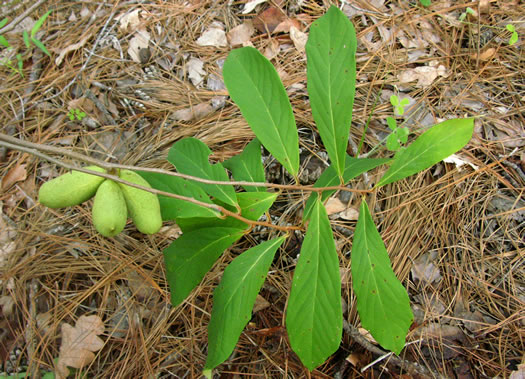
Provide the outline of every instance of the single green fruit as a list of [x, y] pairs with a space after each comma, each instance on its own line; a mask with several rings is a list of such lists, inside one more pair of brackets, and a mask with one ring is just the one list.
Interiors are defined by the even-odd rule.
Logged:
[[[59, 208], [72, 206], [80, 204], [94, 196], [98, 188], [105, 178], [77, 171], [64, 174], [43, 184], [40, 188], [39, 193], [39, 202], [44, 205], [51, 208]], [[95, 166], [87, 166], [86, 169], [103, 173], [107, 173], [105, 169]]]
[[92, 216], [93, 224], [98, 232], [105, 237], [112, 237], [120, 233], [125, 227], [127, 219], [127, 211], [126, 202], [120, 186], [115, 182], [111, 180], [105, 180], [99, 187], [96, 193], [92, 210]]
[[[129, 213], [135, 225], [140, 232], [147, 234], [153, 234], [159, 231], [162, 225], [162, 220], [159, 201], [157, 195], [152, 193], [119, 183], [123, 193]], [[121, 179], [146, 187], [151, 188], [148, 182], [138, 174], [129, 170], [121, 170], [120, 175]]]

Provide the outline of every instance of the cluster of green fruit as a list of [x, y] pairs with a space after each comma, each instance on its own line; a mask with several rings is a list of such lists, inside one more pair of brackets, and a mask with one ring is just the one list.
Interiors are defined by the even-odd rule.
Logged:
[[[77, 205], [95, 196], [92, 211], [93, 224], [98, 232], [104, 236], [111, 237], [120, 233], [124, 228], [129, 214], [138, 230], [146, 234], [153, 234], [159, 231], [162, 221], [158, 197], [152, 193], [98, 176], [76, 171], [72, 171], [43, 184], [39, 191], [39, 203], [51, 208], [59, 208]], [[128, 170], [120, 170], [119, 177], [126, 181], [146, 187], [151, 188], [148, 182], [135, 172]], [[107, 173], [105, 169], [95, 166], [89, 166], [85, 169], [103, 173]]]

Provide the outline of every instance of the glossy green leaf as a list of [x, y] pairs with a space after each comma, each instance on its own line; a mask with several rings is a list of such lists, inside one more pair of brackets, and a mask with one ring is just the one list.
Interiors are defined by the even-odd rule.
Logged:
[[[176, 142], [171, 148], [168, 154], [168, 161], [176, 167], [177, 171], [184, 174], [215, 181], [229, 181], [229, 177], [222, 164], [218, 163], [211, 165], [208, 160], [211, 151], [206, 144], [195, 138], [185, 138]], [[225, 203], [235, 207], [237, 204], [236, 196], [234, 187], [230, 185], [225, 185], [209, 184], [198, 182], [194, 182], [210, 195], [215, 197]]]
[[265, 147], [295, 178], [298, 174], [299, 164], [298, 134], [290, 102], [283, 85], [273, 65], [257, 50], [251, 47], [245, 47], [231, 51], [224, 64], [223, 71], [224, 82], [232, 99], [239, 107], [242, 114], [259, 140]]
[[210, 270], [214, 263], [223, 252], [243, 235], [244, 231], [234, 228], [214, 227], [212, 228], [205, 228], [183, 233], [183, 235], [174, 241], [168, 248], [164, 249], [164, 259], [166, 270], [166, 277], [169, 284], [171, 295], [171, 302], [173, 306], [179, 305], [201, 281], [206, 273]]
[[[163, 191], [191, 198], [206, 203], [213, 204], [206, 193], [198, 186], [190, 181], [185, 180], [181, 178], [158, 173], [144, 172], [137, 172], [154, 188]], [[216, 218], [221, 214], [214, 210], [195, 204], [186, 201], [160, 195], [158, 196], [161, 208], [162, 219], [165, 221], [180, 218], [207, 217]]]
[[52, 11], [48, 11], [36, 21], [32, 28], [31, 33], [31, 38], [34, 38], [36, 34], [43, 24], [51, 12]]
[[[223, 166], [231, 171], [236, 181], [265, 182], [265, 174], [263, 164], [262, 165], [260, 142], [256, 139], [254, 139], [246, 146], [242, 153], [223, 162]], [[246, 191], [265, 192], [266, 188], [262, 187], [246, 186], [242, 186]]]
[[471, 138], [473, 133], [474, 123], [472, 118], [466, 119], [454, 119], [448, 120], [434, 126], [424, 133], [419, 136], [416, 140], [405, 149], [398, 151], [395, 156], [390, 167], [376, 186], [382, 186], [405, 178], [428, 168], [460, 150], [466, 145]]
[[[237, 193], [237, 198], [239, 205], [241, 208], [241, 215], [250, 220], [258, 220], [270, 207], [278, 196], [278, 193], [246, 192], [244, 193]], [[224, 219], [199, 218], [183, 219], [177, 219], [177, 223], [183, 232], [191, 231], [202, 228], [221, 227], [231, 227], [245, 230], [249, 228], [249, 225], [244, 222], [229, 216]]]
[[[388, 163], [390, 159], [356, 158], [346, 155], [346, 163], [345, 170], [343, 174], [343, 178], [345, 183], [355, 178], [363, 173], [373, 169], [382, 164]], [[332, 166], [328, 166], [313, 186], [316, 188], [334, 186], [340, 185], [340, 180], [338, 174]], [[317, 193], [312, 192], [306, 204], [302, 219], [307, 220], [309, 217], [310, 212], [318, 197]], [[322, 202], [326, 201], [330, 196], [336, 192], [335, 190], [328, 190], [322, 192], [321, 198]]]
[[281, 246], [286, 237], [282, 237], [264, 242], [246, 251], [234, 259], [225, 270], [220, 283], [214, 292], [212, 313], [210, 322], [208, 326], [208, 354], [205, 369], [211, 370], [226, 360], [233, 351], [242, 331], [251, 318], [252, 311], [256, 297], [264, 281], [277, 249]]
[[347, 17], [336, 6], [331, 6], [327, 13], [311, 25], [308, 41], [306, 45], [307, 63], [307, 85], [313, 117], [324, 145], [338, 176], [342, 177], [345, 166], [345, 160], [352, 117], [352, 112], [355, 93], [356, 67], [355, 57], [357, 42], [354, 27]]
[[7, 23], [8, 22], [8, 18], [6, 17], [7, 18], [3, 18], [0, 22], [0, 28], [3, 28]]
[[351, 254], [351, 267], [353, 288], [357, 299], [357, 308], [363, 327], [370, 331], [375, 340], [385, 348], [399, 354], [403, 348], [408, 330], [413, 321], [413, 317], [407, 292], [393, 272], [388, 254], [384, 244], [376, 228], [366, 202], [362, 200], [359, 217], [356, 227]]
[[330, 355], [336, 351], [341, 341], [342, 331], [341, 286], [339, 262], [332, 231], [326, 210], [321, 202], [317, 201], [314, 205], [293, 278], [291, 291], [287, 306], [286, 325], [291, 347], [308, 369], [312, 370], [325, 361]]
[[431, 5], [431, 0], [420, 0], [420, 2], [423, 6], [427, 7]]

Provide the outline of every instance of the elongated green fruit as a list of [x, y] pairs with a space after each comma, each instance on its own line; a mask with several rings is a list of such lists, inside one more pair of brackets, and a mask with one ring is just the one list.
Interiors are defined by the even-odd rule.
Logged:
[[112, 237], [118, 234], [124, 229], [127, 219], [127, 208], [123, 193], [119, 185], [115, 182], [111, 180], [105, 180], [99, 187], [96, 193], [92, 210], [92, 218], [94, 226], [99, 233], [106, 237]]
[[[147, 234], [153, 234], [159, 231], [162, 225], [162, 221], [158, 196], [152, 193], [119, 183], [123, 193], [129, 213], [135, 225], [140, 232]], [[121, 170], [120, 177], [124, 180], [150, 188], [152, 188], [147, 181], [138, 174], [129, 170]]]
[[[76, 171], [72, 171], [47, 182], [40, 187], [39, 194], [39, 202], [44, 205], [51, 208], [59, 208], [77, 205], [89, 199], [94, 196], [98, 188], [105, 178]], [[95, 166], [88, 166], [87, 169], [103, 173], [107, 173], [105, 169]]]

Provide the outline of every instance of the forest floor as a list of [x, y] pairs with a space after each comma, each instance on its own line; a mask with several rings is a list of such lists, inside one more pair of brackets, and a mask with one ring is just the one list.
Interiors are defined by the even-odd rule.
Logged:
[[[223, 87], [221, 64], [233, 48], [250, 45], [260, 50], [275, 65], [291, 100], [301, 139], [303, 168], [323, 167], [322, 160], [312, 158], [323, 152], [308, 102], [304, 42], [312, 22], [324, 14], [331, 3], [311, 0], [241, 1], [117, 1], [103, 2], [46, 0], [34, 1], [2, 2], [0, 19], [9, 18], [0, 30], [12, 49], [0, 49], [0, 132], [21, 141], [8, 148], [0, 145], [0, 374], [27, 373], [27, 377], [49, 376], [60, 363], [72, 367], [79, 362], [60, 362], [62, 351], [76, 348], [85, 365], [70, 375], [98, 378], [199, 378], [206, 359], [207, 335], [213, 292], [227, 263], [254, 242], [246, 238], [227, 251], [181, 306], [171, 307], [161, 251], [181, 234], [176, 224], [166, 222], [159, 233], [149, 236], [139, 233], [130, 222], [119, 236], [107, 239], [96, 233], [91, 221], [90, 203], [54, 211], [37, 203], [39, 186], [67, 170], [64, 165], [84, 166], [71, 152], [114, 163], [168, 169], [167, 152], [182, 137], [194, 136], [210, 146], [213, 161], [222, 161], [239, 153], [254, 135]], [[396, 118], [412, 131], [411, 140], [433, 124], [454, 117], [475, 117], [474, 138], [452, 161], [440, 163], [422, 173], [375, 191], [369, 198], [374, 217], [390, 255], [394, 271], [408, 291], [415, 320], [398, 361], [389, 356], [371, 365], [382, 353], [363, 344], [345, 328], [339, 350], [310, 374], [290, 348], [284, 325], [284, 314], [298, 248], [289, 245], [278, 254], [258, 299], [258, 305], [232, 356], [215, 370], [218, 378], [321, 378], [419, 377], [406, 367], [423, 367], [428, 377], [475, 378], [524, 378], [525, 361], [525, 5], [520, 0], [434, 1], [430, 8], [409, 0], [350, 0], [339, 4], [357, 31], [357, 87], [348, 153], [353, 154], [366, 126], [365, 153], [376, 147], [380, 158], [392, 155], [381, 145], [388, 133], [386, 117], [395, 115], [389, 100], [392, 94], [408, 99], [407, 113]], [[343, 289], [344, 321], [356, 328], [361, 327], [349, 276], [351, 244], [358, 198], [338, 194], [331, 217], [339, 253]], [[22, 35], [49, 9], [51, 13], [35, 36], [48, 49], [50, 57], [33, 45], [27, 49]], [[293, 224], [300, 223], [300, 212], [283, 211], [297, 194], [286, 196], [271, 212]], [[361, 189], [376, 181], [384, 167], [350, 183]], [[267, 181], [287, 180], [276, 163], [267, 166]], [[71, 346], [75, 333], [87, 333], [92, 340]], [[512, 35], [506, 25], [514, 25], [518, 41], [509, 45]], [[36, 143], [42, 148], [23, 150], [22, 142]], [[81, 332], [83, 316], [91, 316]]]

